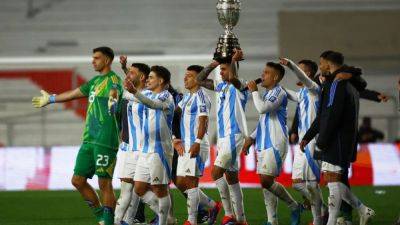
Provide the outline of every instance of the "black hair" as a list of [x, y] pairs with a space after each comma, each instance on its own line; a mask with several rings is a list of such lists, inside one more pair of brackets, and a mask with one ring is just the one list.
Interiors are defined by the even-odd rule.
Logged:
[[266, 65], [267, 66], [272, 68], [278, 72], [279, 80], [282, 80], [283, 76], [284, 78], [285, 71], [284, 67], [281, 64], [272, 62], [267, 62]]
[[342, 53], [333, 51], [326, 51], [321, 54], [321, 57], [330, 62], [339, 66], [342, 66], [344, 62], [344, 57]]
[[187, 67], [187, 70], [191, 71], [195, 71], [196, 73], [200, 73], [204, 68], [203, 66], [197, 65], [189, 65], [191, 66]]
[[111, 62], [113, 61], [114, 57], [114, 52], [111, 48], [106, 46], [101, 46], [103, 47], [98, 47], [93, 49], [93, 53], [100, 52], [105, 55], [109, 58], [110, 58]]
[[327, 56], [333, 52], [335, 52], [331, 50], [327, 50], [323, 52], [322, 52], [320, 56], [322, 58], [326, 59]]
[[318, 66], [314, 61], [306, 59], [304, 59], [300, 61], [299, 60], [298, 64], [303, 64], [308, 67], [308, 68], [311, 72], [311, 78], [313, 78], [316, 74], [318, 70]]
[[132, 63], [132, 65], [131, 66], [136, 68], [144, 75], [147, 80], [148, 77], [150, 72], [150, 68], [147, 64], [141, 63]]
[[162, 66], [156, 65], [151, 67], [150, 71], [155, 73], [158, 77], [163, 79], [166, 85], [170, 83], [171, 75], [170, 71], [166, 68]]

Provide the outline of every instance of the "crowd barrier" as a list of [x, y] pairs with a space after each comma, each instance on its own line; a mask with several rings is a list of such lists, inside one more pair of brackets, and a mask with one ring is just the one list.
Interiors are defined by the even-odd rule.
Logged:
[[[73, 189], [70, 180], [79, 146], [55, 146], [50, 148], [36, 147], [10, 147], [0, 148], [0, 190], [66, 190]], [[358, 151], [357, 161], [352, 164], [350, 171], [350, 181], [352, 185], [365, 185], [374, 186], [400, 185], [400, 145], [384, 143], [360, 145]], [[240, 160], [240, 180], [243, 187], [259, 187], [259, 180], [256, 171], [256, 156], [252, 148], [248, 156], [241, 155]], [[283, 164], [283, 170], [277, 180], [286, 186], [291, 185], [291, 175], [293, 156], [293, 150], [299, 146], [290, 146], [287, 156]], [[208, 160], [206, 163], [205, 172], [199, 184], [203, 187], [216, 187], [210, 176], [212, 165], [216, 155], [216, 148], [212, 146]], [[114, 177], [113, 182], [115, 188], [119, 188], [120, 184], [119, 180]], [[97, 178], [95, 177], [89, 181], [97, 188]], [[121, 166], [117, 161], [116, 174]]]

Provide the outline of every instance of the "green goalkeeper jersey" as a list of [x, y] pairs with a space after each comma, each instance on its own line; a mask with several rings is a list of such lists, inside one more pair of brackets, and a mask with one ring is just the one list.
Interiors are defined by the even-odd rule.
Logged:
[[[105, 147], [108, 147], [117, 150], [119, 143], [120, 108], [123, 90], [121, 79], [115, 72], [111, 71], [104, 75], [98, 75], [80, 87], [80, 91], [86, 96], [88, 96], [88, 104], [85, 127], [83, 135], [83, 143], [89, 143]], [[110, 94], [115, 96], [118, 100], [115, 113], [110, 112], [108, 104]]]

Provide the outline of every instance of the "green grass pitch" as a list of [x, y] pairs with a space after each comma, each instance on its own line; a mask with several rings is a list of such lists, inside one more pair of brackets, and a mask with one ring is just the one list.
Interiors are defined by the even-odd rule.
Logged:
[[[0, 192], [0, 225], [96, 225], [94, 218], [89, 209], [82, 200], [77, 191], [28, 191], [24, 192]], [[370, 224], [377, 225], [392, 225], [400, 213], [400, 187], [354, 187], [353, 190], [362, 200], [365, 203], [376, 211], [377, 215]], [[247, 218], [249, 225], [263, 225], [265, 216], [265, 209], [263, 201], [262, 193], [260, 189], [243, 189], [245, 209]], [[177, 190], [173, 190], [175, 215], [178, 219], [178, 224], [183, 224], [187, 215], [185, 199]], [[285, 204], [280, 201], [278, 210], [279, 220], [279, 224], [284, 225], [289, 224], [289, 212]], [[306, 211], [302, 216], [302, 224], [307, 225], [311, 220], [311, 211]], [[206, 193], [215, 199], [219, 199], [217, 189], [205, 189]], [[289, 191], [294, 195], [297, 200], [302, 198], [291, 189]], [[153, 216], [147, 209], [147, 220], [151, 219]], [[358, 216], [354, 213], [354, 224], [358, 224]], [[323, 188], [324, 194], [326, 200], [327, 188]], [[217, 222], [219, 224], [222, 212]]]

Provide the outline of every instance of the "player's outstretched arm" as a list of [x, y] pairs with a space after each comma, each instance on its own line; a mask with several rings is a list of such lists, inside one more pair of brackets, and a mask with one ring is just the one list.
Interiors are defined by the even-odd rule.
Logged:
[[290, 100], [298, 103], [299, 101], [297, 94], [295, 91], [289, 89], [283, 88], [287, 94], [288, 99]]
[[82, 91], [78, 88], [72, 90], [64, 92], [58, 95], [54, 95], [56, 94], [51, 95], [42, 89], [41, 92], [42, 96], [34, 97], [33, 97], [32, 101], [32, 105], [37, 108], [45, 107], [46, 105], [58, 102], [64, 102], [69, 101], [71, 100], [85, 97], [85, 95], [81, 92]]
[[308, 89], [315, 90], [319, 90], [319, 85], [307, 76], [292, 60], [285, 58], [280, 58], [280, 64], [287, 66], [289, 69], [293, 71], [296, 76]]

